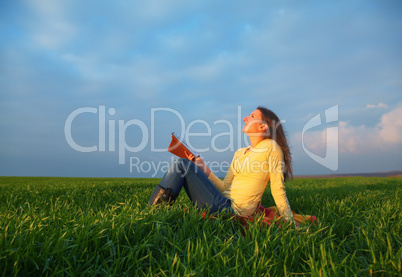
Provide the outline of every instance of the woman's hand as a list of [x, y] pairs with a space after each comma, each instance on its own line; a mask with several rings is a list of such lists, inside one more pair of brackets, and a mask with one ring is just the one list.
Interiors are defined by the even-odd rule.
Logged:
[[203, 159], [198, 156], [199, 157], [195, 157], [193, 154], [189, 153], [186, 152], [187, 157], [190, 161], [194, 162], [194, 164], [198, 166], [207, 177], [210, 175], [211, 171], [207, 166]]
[[185, 154], [187, 158], [188, 159], [193, 162], [194, 162], [196, 157], [191, 153], [190, 153], [186, 151], [184, 151]]

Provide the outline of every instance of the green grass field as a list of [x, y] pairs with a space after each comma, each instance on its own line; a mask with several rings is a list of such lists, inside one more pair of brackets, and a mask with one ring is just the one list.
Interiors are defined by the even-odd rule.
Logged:
[[[289, 226], [279, 227], [273, 223], [269, 228], [261, 228], [261, 222], [252, 223], [244, 237], [242, 227], [232, 219], [204, 220], [196, 209], [192, 207], [184, 191], [174, 206], [147, 207], [147, 201], [159, 179], [136, 179], [0, 177], [0, 275], [5, 276], [139, 276], [145, 275], [172, 276], [331, 276], [402, 276], [402, 205], [402, 178], [367, 178], [363, 177], [322, 179], [296, 179], [287, 185], [287, 193], [292, 209], [298, 213], [318, 216], [319, 224], [299, 233]], [[267, 207], [273, 206], [274, 202], [267, 187], [262, 204]]]

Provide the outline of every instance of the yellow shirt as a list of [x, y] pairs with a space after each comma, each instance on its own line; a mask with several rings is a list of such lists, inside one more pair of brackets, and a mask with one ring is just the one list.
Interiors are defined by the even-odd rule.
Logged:
[[[276, 205], [281, 215], [284, 219], [293, 221], [293, 217], [288, 200], [286, 196], [283, 173], [285, 166], [282, 149], [274, 140], [266, 139], [253, 148], [249, 147], [242, 148], [236, 151], [228, 171], [223, 181], [218, 178], [211, 172], [208, 178], [221, 193], [223, 196], [232, 200], [232, 206], [236, 213], [242, 216], [251, 216], [254, 212], [259, 204], [269, 180], [271, 181], [271, 193], [274, 199]], [[247, 149], [251, 149], [247, 153]]]

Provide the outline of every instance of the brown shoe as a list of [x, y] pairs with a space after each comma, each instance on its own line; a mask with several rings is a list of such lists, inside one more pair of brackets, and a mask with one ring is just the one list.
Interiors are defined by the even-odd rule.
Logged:
[[167, 203], [170, 205], [172, 205], [177, 198], [179, 196], [173, 193], [172, 193], [170, 188], [166, 189], [165, 189], [161, 186], [158, 184], [156, 187], [149, 200], [148, 203], [151, 206], [157, 204], [163, 203]]

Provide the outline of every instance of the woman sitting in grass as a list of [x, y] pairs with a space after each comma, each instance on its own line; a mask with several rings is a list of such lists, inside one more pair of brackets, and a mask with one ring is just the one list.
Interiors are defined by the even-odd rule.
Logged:
[[246, 123], [242, 131], [248, 135], [250, 140], [250, 146], [239, 149], [235, 153], [229, 169], [223, 181], [216, 177], [201, 158], [188, 154], [188, 159], [181, 158], [172, 163], [159, 185], [155, 189], [149, 201], [150, 206], [162, 202], [174, 203], [183, 186], [193, 204], [200, 209], [208, 209], [209, 213], [216, 213], [224, 211], [247, 217], [252, 216], [260, 205], [261, 199], [269, 180], [271, 181], [271, 190], [277, 209], [284, 220], [294, 223], [293, 216], [286, 194], [284, 183], [287, 179], [292, 179], [291, 155], [280, 120], [272, 111], [260, 106], [242, 121]]

